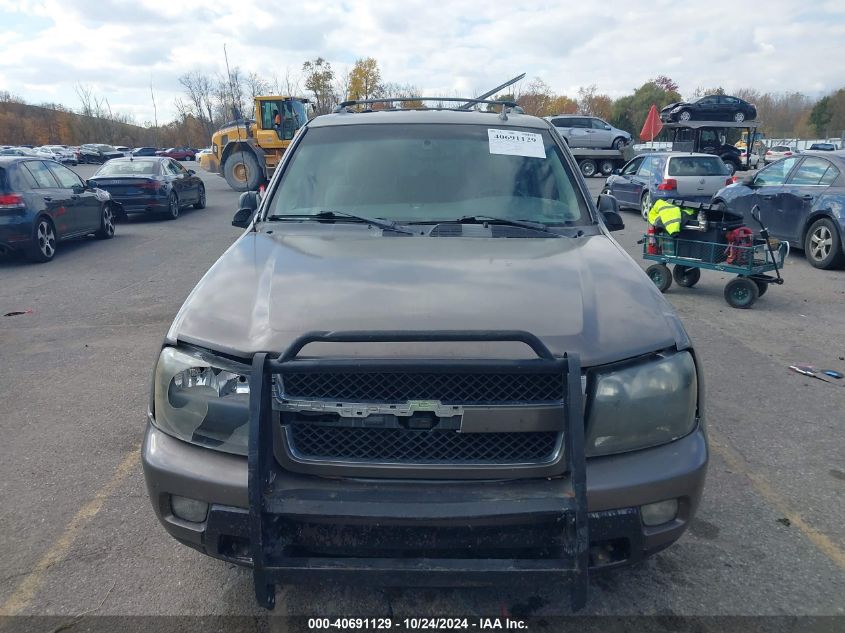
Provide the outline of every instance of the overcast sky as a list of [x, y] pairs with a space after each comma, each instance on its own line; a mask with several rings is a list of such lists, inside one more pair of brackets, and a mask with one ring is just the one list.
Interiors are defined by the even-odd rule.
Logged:
[[74, 86], [83, 82], [108, 99], [113, 110], [132, 114], [138, 123], [153, 120], [149, 86], [152, 78], [161, 121], [174, 117], [173, 99], [179, 94], [178, 76], [195, 68], [212, 73], [224, 71], [223, 42], [227, 44], [230, 64], [265, 76], [299, 74], [303, 61], [322, 55], [338, 72], [350, 67], [358, 57], [376, 57], [384, 80], [417, 86], [425, 94], [478, 94], [522, 72], [543, 78], [556, 92], [575, 96], [579, 86], [596, 84], [599, 91], [618, 98], [660, 73], [673, 77], [686, 97], [696, 88], [721, 85], [729, 91], [748, 85], [764, 91], [799, 90], [816, 96], [845, 86], [845, 0], [785, 1], [712, 0], [692, 3], [673, 0], [578, 2], [504, 2], [405, 0], [359, 2], [351, 0], [281, 2], [244, 0], [231, 3], [190, 0], [0, 0], [0, 87], [33, 103], [56, 101], [75, 109], [80, 105]]

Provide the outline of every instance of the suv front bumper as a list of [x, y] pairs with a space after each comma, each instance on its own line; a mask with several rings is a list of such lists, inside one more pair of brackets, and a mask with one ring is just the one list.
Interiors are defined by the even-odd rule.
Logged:
[[[399, 505], [409, 505], [418, 495], [435, 489], [442, 498], [441, 509], [424, 517], [423, 505], [408, 508], [401, 532], [415, 531], [424, 537], [418, 542], [460, 545], [461, 534], [437, 530], [461, 524], [476, 536], [485, 534], [485, 526], [495, 526], [500, 535], [488, 543], [495, 548], [546, 547], [545, 539], [561, 529], [554, 522], [555, 479], [546, 478], [506, 481], [370, 481], [319, 477], [285, 472], [279, 485], [297, 512], [292, 521], [300, 523], [299, 535], [310, 536], [329, 546], [342, 541], [348, 545], [374, 536], [365, 528], [383, 525]], [[674, 543], [686, 529], [697, 508], [702, 493], [708, 457], [706, 437], [700, 425], [691, 434], [667, 445], [616, 455], [586, 460], [591, 566], [595, 569], [634, 563]], [[188, 444], [165, 434], [148, 423], [142, 456], [147, 486], [156, 514], [166, 529], [175, 539], [208, 555], [242, 565], [250, 565], [249, 515], [247, 459]], [[640, 506], [677, 498], [678, 512], [674, 520], [654, 527], [644, 526], [640, 518]], [[172, 494], [208, 502], [209, 510], [204, 522], [191, 522], [176, 518], [171, 509]], [[390, 547], [386, 534], [380, 534], [381, 544]], [[433, 584], [450, 584], [446, 575]]]

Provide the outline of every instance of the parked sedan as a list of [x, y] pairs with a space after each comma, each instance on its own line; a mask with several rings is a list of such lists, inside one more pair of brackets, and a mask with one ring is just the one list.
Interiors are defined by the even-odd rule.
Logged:
[[172, 158], [176, 160], [194, 160], [195, 156], [195, 152], [193, 149], [186, 147], [174, 147], [157, 153], [157, 155]]
[[603, 193], [609, 193], [618, 200], [620, 207], [638, 209], [645, 219], [653, 203], [658, 199], [677, 198], [692, 202], [710, 202], [713, 194], [732, 181], [729, 177], [728, 169], [719, 157], [700, 153], [657, 152], [635, 157], [622, 168], [607, 178]]
[[43, 150], [49, 150], [57, 157], [56, 160], [63, 163], [68, 163], [74, 166], [78, 164], [77, 152], [63, 145], [46, 145], [39, 148]]
[[845, 247], [842, 242], [845, 237], [845, 156], [820, 152], [794, 155], [780, 160], [738, 183], [725, 187], [714, 196], [714, 202], [723, 204], [729, 209], [743, 214], [749, 226], [757, 226], [751, 219], [751, 210], [757, 204], [760, 208], [761, 218], [772, 236], [787, 241], [793, 246], [804, 249], [808, 262], [815, 267], [829, 269], [845, 263]]
[[823, 143], [814, 143], [810, 146], [809, 150], [824, 151], [836, 151], [837, 149], [836, 144], [830, 143], [825, 142]]
[[767, 164], [774, 162], [782, 158], [791, 156], [795, 154], [799, 153], [797, 149], [783, 145], [774, 145], [767, 149], [764, 156], [764, 163]]
[[709, 95], [692, 102], [677, 102], [669, 104], [661, 110], [660, 117], [665, 122], [700, 120], [710, 121], [715, 120], [725, 120], [739, 122], [755, 119], [757, 115], [756, 106], [736, 97], [724, 95]]
[[22, 253], [34, 262], [47, 262], [53, 260], [59, 241], [93, 234], [100, 239], [108, 239], [114, 235], [114, 218], [108, 195], [94, 187], [90, 181], [86, 183], [75, 172], [56, 162], [30, 157], [1, 156], [0, 161], [0, 251]]
[[156, 156], [159, 151], [154, 147], [139, 147], [141, 148], [136, 148], [132, 151], [132, 155], [138, 157]]
[[0, 156], [34, 156], [36, 155], [34, 151], [28, 148], [22, 147], [5, 147], [0, 150]]
[[100, 188], [108, 191], [117, 206], [117, 214], [123, 216], [132, 213], [142, 213], [163, 214], [168, 219], [177, 219], [181, 209], [192, 205], [199, 210], [206, 207], [206, 196], [204, 184], [194, 171], [185, 169], [182, 165], [170, 158], [164, 157], [149, 157], [137, 158], [132, 157], [111, 160], [100, 168], [90, 181]]
[[123, 153], [115, 149], [113, 146], [104, 144], [85, 144], [80, 146], [79, 151], [79, 162], [84, 163], [102, 164], [111, 159], [123, 157]]

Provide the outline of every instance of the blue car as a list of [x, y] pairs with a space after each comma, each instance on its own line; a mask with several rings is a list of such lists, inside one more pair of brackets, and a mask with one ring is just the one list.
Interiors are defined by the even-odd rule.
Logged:
[[656, 152], [637, 156], [607, 178], [603, 193], [613, 195], [618, 201], [620, 207], [639, 210], [644, 218], [655, 201], [659, 199], [679, 198], [692, 202], [709, 202], [717, 191], [732, 182], [728, 169], [720, 157], [711, 154], [678, 152]]
[[115, 204], [118, 216], [123, 217], [131, 213], [157, 214], [171, 220], [178, 218], [181, 209], [191, 206], [199, 210], [206, 207], [206, 194], [203, 182], [195, 173], [169, 157], [130, 157], [110, 160], [100, 168], [90, 181], [103, 190], [108, 191]]
[[108, 195], [95, 187], [91, 181], [85, 182], [73, 171], [55, 161], [36, 157], [1, 156], [0, 161], [0, 253], [22, 253], [33, 262], [48, 262], [54, 259], [59, 241], [93, 234], [102, 240], [113, 237], [115, 229], [113, 211]]
[[727, 209], [743, 214], [749, 226], [756, 226], [751, 217], [751, 209], [756, 205], [760, 207], [761, 219], [771, 235], [804, 250], [809, 263], [815, 267], [825, 269], [836, 268], [845, 263], [845, 152], [803, 152], [780, 160], [737, 183], [723, 188], [714, 197], [714, 203], [722, 203]]

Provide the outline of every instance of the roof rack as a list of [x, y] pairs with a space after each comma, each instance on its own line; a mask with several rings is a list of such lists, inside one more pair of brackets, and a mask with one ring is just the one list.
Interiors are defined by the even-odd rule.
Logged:
[[[487, 104], [500, 105], [506, 108], [514, 108], [518, 107], [516, 102], [512, 101], [479, 99], [452, 97], [409, 97], [405, 98], [387, 98], [343, 101], [335, 107], [334, 112], [337, 113], [348, 111], [347, 109], [353, 106], [380, 103], [411, 102], [425, 101], [448, 102], [458, 102], [464, 104], [459, 108], [449, 108], [456, 110], [468, 110], [472, 105], [479, 104]], [[366, 111], [372, 111], [369, 107]]]

